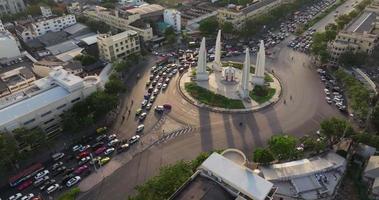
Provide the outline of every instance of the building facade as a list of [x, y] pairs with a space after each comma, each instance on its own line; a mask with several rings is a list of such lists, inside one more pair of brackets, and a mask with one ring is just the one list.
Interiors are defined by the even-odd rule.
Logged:
[[1, 20], [0, 21], [0, 32], [5, 32], [6, 31], [4, 26]]
[[24, 67], [20, 67], [6, 72], [2, 74], [0, 74], [0, 78], [2, 82], [6, 85], [11, 94], [15, 92], [31, 86], [36, 79], [34, 75], [28, 68]]
[[42, 16], [45, 17], [49, 17], [53, 15], [52, 11], [50, 7], [46, 7], [42, 6], [40, 8]]
[[0, 50], [0, 59], [8, 59], [15, 58], [21, 55], [16, 39], [8, 32], [1, 32], [0, 30], [0, 49], [2, 49], [4, 50]]
[[106, 60], [112, 62], [119, 59], [124, 59], [129, 55], [131, 54], [140, 52], [140, 44], [139, 37], [137, 32], [132, 30], [130, 30], [111, 36], [113, 35], [105, 34], [100, 35], [97, 37], [98, 43], [99, 53], [101, 58]]
[[25, 10], [25, 4], [23, 0], [0, 0], [0, 15], [3, 14], [13, 14], [21, 12]]
[[0, 99], [0, 126], [0, 130], [11, 131], [17, 128], [22, 127], [30, 129], [38, 127], [42, 128], [49, 137], [61, 131], [61, 115], [76, 103], [82, 100], [97, 90], [98, 81], [97, 81], [96, 77], [91, 77], [81, 78], [68, 73], [68, 72], [61, 68], [57, 68], [50, 72], [49, 76], [35, 81], [31, 87], [27, 88], [20, 92], [13, 93]]
[[178, 10], [174, 9], [167, 9], [165, 10], [164, 11], [164, 15], [163, 13], [164, 18], [164, 22], [172, 26], [176, 32], [180, 32], [181, 30], [181, 14]]

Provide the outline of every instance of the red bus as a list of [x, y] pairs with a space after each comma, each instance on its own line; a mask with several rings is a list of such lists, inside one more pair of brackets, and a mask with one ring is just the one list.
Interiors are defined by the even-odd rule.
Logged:
[[37, 164], [32, 165], [29, 167], [25, 169], [16, 175], [13, 176], [9, 178], [9, 183], [11, 187], [14, 187], [18, 185], [24, 181], [32, 177], [40, 171], [44, 169], [44, 167], [41, 163], [37, 163]]

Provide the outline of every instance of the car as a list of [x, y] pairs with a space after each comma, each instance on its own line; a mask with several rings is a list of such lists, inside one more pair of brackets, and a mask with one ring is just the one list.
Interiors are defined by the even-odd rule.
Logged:
[[136, 110], [136, 116], [140, 115], [142, 113], [142, 109], [140, 108]]
[[37, 180], [49, 174], [49, 170], [44, 170], [36, 174], [34, 178], [36, 179], [34, 180]]
[[102, 158], [99, 162], [100, 166], [107, 164], [110, 160], [110, 158], [109, 157], [106, 157]]
[[37, 187], [46, 181], [50, 179], [49, 176], [45, 176], [41, 178], [34, 181], [33, 184], [34, 187]]
[[73, 152], [79, 151], [79, 149], [83, 146], [80, 144], [73, 146], [72, 149]]
[[81, 152], [85, 151], [91, 147], [90, 145], [86, 145], [82, 146], [79, 150], [79, 152]]
[[21, 198], [20, 200], [31, 200], [34, 196], [34, 194], [32, 193], [30, 193], [26, 195]]
[[159, 89], [155, 88], [157, 89], [154, 89], [153, 94], [156, 95], [159, 93]]
[[112, 134], [108, 136], [108, 139], [109, 141], [114, 139], [118, 136], [116, 134]]
[[57, 153], [56, 153], [52, 155], [52, 159], [55, 161], [57, 161], [61, 159], [65, 156], [65, 154], [61, 152]]
[[107, 143], [108, 147], [110, 147], [115, 146], [120, 143], [120, 140], [116, 139], [111, 140], [108, 144]]
[[144, 126], [145, 125], [141, 124], [137, 126], [136, 132], [139, 133], [137, 132], [142, 132], [144, 128]]
[[141, 103], [142, 107], [145, 107], [147, 105], [148, 101], [147, 100], [143, 100]]
[[66, 166], [62, 166], [58, 168], [57, 167], [56, 171], [53, 172], [53, 176], [56, 176], [62, 173], [67, 169]]
[[151, 81], [147, 81], [145, 84], [146, 87], [149, 87], [151, 83]]
[[16, 193], [18, 194], [13, 195], [8, 198], [10, 200], [17, 200], [21, 198], [22, 196], [22, 194], [20, 193]]
[[27, 188], [33, 184], [33, 181], [30, 179], [27, 180], [23, 182], [19, 185], [17, 186], [17, 190], [21, 191]]
[[106, 147], [102, 146], [104, 147], [99, 147], [99, 148], [95, 150], [94, 154], [97, 155], [99, 155], [103, 153], [106, 149]]
[[129, 140], [129, 144], [132, 144], [130, 145], [134, 144], [140, 140], [140, 136], [139, 135], [136, 135], [132, 136]]
[[163, 88], [162, 87], [162, 83], [158, 83], [157, 85], [157, 89]]
[[154, 110], [156, 110], [154, 111], [160, 114], [162, 114], [164, 111], [164, 107], [162, 106], [155, 106]]
[[129, 144], [128, 143], [120, 145], [117, 149], [117, 153], [120, 153], [125, 151], [129, 149]]
[[103, 135], [98, 135], [100, 136], [96, 137], [96, 141], [99, 142], [106, 138], [107, 136], [105, 134], [101, 134]]
[[76, 169], [75, 168], [74, 174], [77, 175], [78, 175], [84, 172], [85, 171], [89, 170], [89, 169], [88, 165], [83, 165], [81, 166]]
[[54, 184], [48, 187], [46, 191], [48, 193], [46, 194], [51, 194], [52, 193], [58, 189], [59, 189], [60, 185], [56, 183], [57, 184]]
[[144, 113], [142, 113], [139, 117], [139, 121], [142, 121], [146, 118], [147, 114], [145, 111]]
[[146, 107], [146, 110], [150, 110], [152, 106], [152, 103], [150, 102], [146, 105], [145, 109]]
[[115, 149], [115, 148], [112, 147], [107, 149], [106, 150], [104, 153], [104, 155], [110, 155], [114, 153]]
[[156, 100], [156, 96], [153, 95], [153, 97], [152, 95], [149, 101], [151, 103], [152, 103]]
[[66, 168], [63, 173], [65, 175], [71, 174], [75, 169], [71, 167], [72, 168]]
[[164, 90], [168, 88], [167, 87], [168, 85], [166, 83], [162, 85], [162, 89]]
[[40, 187], [39, 189], [42, 191], [44, 190], [50, 185], [56, 182], [55, 179], [51, 179], [47, 181], [41, 186]]
[[147, 91], [149, 92], [147, 93], [151, 93], [154, 89], [154, 87], [150, 86]]
[[54, 164], [53, 163], [52, 169], [53, 171], [57, 169], [58, 168], [63, 165], [63, 162], [58, 162]]
[[79, 182], [80, 182], [81, 178], [80, 176], [76, 176], [70, 179], [70, 180], [66, 182], [66, 186], [69, 187], [71, 187]]
[[163, 105], [164, 109], [171, 110], [172, 108], [173, 107], [169, 104], [165, 104]]
[[78, 163], [78, 165], [82, 165], [86, 163], [91, 160], [91, 157], [90, 156], [86, 156], [86, 157], [81, 158]]
[[104, 142], [98, 142], [96, 143], [92, 145], [91, 144], [91, 148], [95, 149], [100, 147], [104, 145]]
[[165, 81], [165, 83], [169, 83], [170, 79], [171, 78], [166, 78]]
[[76, 158], [78, 159], [76, 160], [80, 160], [80, 159], [88, 156], [91, 154], [87, 151], [86, 151], [79, 153]]

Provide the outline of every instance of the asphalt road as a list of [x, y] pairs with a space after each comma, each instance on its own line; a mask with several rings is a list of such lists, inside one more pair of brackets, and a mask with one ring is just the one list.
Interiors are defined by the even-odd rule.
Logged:
[[[157, 173], [160, 167], [182, 159], [191, 159], [203, 151], [233, 147], [241, 149], [250, 157], [254, 148], [266, 145], [266, 140], [275, 134], [286, 133], [298, 136], [314, 134], [323, 119], [334, 116], [340, 116], [339, 111], [326, 103], [322, 84], [316, 71], [310, 64], [309, 58], [304, 54], [292, 51], [286, 47], [284, 41], [280, 47], [275, 47], [275, 59], [267, 59], [267, 68], [274, 71], [281, 80], [283, 89], [283, 97], [277, 104], [256, 113], [238, 114], [227, 114], [215, 113], [195, 107], [181, 98], [175, 85], [176, 80], [172, 80], [166, 92], [159, 95], [155, 105], [169, 103], [173, 105], [173, 109], [166, 117], [173, 120], [177, 123], [194, 127], [194, 131], [171, 139], [164, 143], [155, 146], [133, 157], [130, 162], [120, 167], [112, 174], [87, 192], [81, 195], [79, 199], [124, 199], [129, 195], [133, 194], [135, 186], [142, 183]], [[130, 108], [132, 114], [122, 124], [119, 119], [116, 123], [121, 124], [119, 131], [119, 137], [130, 137], [135, 134], [137, 123], [134, 119], [134, 111], [139, 108], [144, 93], [145, 81], [149, 76], [146, 72], [131, 90], [124, 107], [124, 112]], [[156, 115], [150, 113], [145, 121], [145, 134], [160, 134], [151, 131], [159, 119]], [[150, 66], [146, 66], [142, 71], [147, 71]], [[235, 60], [243, 60], [243, 56], [241, 56]], [[131, 107], [131, 98], [134, 102]], [[282, 103], [285, 98], [286, 104]], [[240, 121], [244, 124], [239, 126]]]
[[[330, 23], [335, 23], [335, 20], [339, 15], [347, 14], [354, 10], [354, 5], [359, 3], [363, 0], [348, 0], [342, 4], [334, 11], [330, 13], [325, 17], [316, 23], [312, 28], [316, 29], [316, 31], [321, 32], [322, 32], [325, 30], [325, 26]], [[334, 16], [336, 13], [338, 16]], [[355, 3], [356, 2], [358, 3]]]

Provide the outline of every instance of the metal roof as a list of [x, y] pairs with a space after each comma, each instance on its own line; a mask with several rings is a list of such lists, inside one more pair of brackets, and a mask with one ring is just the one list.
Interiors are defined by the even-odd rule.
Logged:
[[375, 20], [376, 20], [376, 14], [373, 12], [364, 12], [364, 13], [357, 18], [357, 19], [346, 28], [346, 31], [351, 32], [359, 32], [357, 33], [369, 32], [373, 29]]
[[45, 48], [50, 51], [53, 55], [56, 55], [67, 52], [71, 50], [79, 48], [74, 42], [75, 41], [70, 40], [68, 41], [64, 42], [51, 46]]
[[232, 161], [217, 153], [213, 153], [210, 157], [203, 162], [199, 168], [204, 170], [209, 171], [215, 176], [221, 179], [225, 183], [233, 187], [245, 195], [255, 200], [264, 200], [269, 193], [274, 184], [266, 180], [256, 174], [250, 169], [243, 166], [239, 165]]

